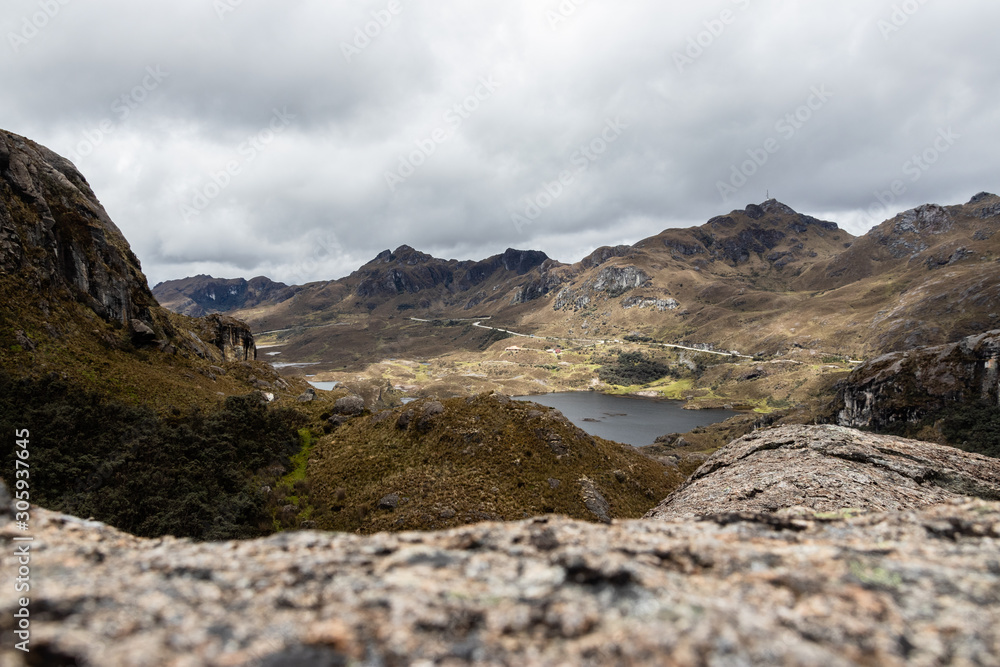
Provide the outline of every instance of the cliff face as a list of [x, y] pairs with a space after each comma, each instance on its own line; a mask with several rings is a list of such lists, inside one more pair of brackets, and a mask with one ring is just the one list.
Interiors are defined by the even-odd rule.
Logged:
[[[141, 540], [96, 523], [32, 509], [32, 537], [46, 549], [31, 561], [32, 581], [46, 582], [31, 592], [31, 654], [59, 664], [291, 665], [404, 664], [630, 665], [763, 664], [815, 665], [994, 664], [1000, 652], [1000, 576], [996, 546], [1000, 536], [1000, 504], [954, 497], [946, 504], [893, 512], [815, 514], [793, 492], [802, 477], [793, 473], [783, 480], [798, 511], [789, 513], [733, 512], [736, 506], [716, 504], [696, 520], [678, 505], [655, 521], [637, 520], [600, 525], [551, 516], [510, 523], [486, 523], [439, 532], [383, 533], [367, 537], [343, 533], [298, 532], [245, 542], [201, 543], [175, 539]], [[731, 450], [728, 468], [752, 467], [754, 457], [799, 439], [798, 456], [817, 443], [856, 438], [846, 429], [759, 435], [752, 454], [745, 443]], [[861, 477], [878, 469], [883, 451], [842, 479], [837, 492], [862, 494], [874, 488]], [[718, 466], [696, 482], [708, 498], [726, 498], [733, 480]], [[19, 604], [13, 585], [0, 587], [0, 630], [10, 638]], [[14, 538], [25, 535], [9, 523], [0, 533], [3, 568], [15, 568]], [[0, 660], [15, 667], [33, 664], [7, 640], [0, 644]], [[868, 436], [873, 450], [900, 450], [897, 439]], [[780, 478], [781, 465], [769, 471]]]
[[[0, 297], [4, 303], [0, 311], [0, 370], [16, 377], [56, 375], [98, 394], [116, 393], [130, 402], [189, 401], [194, 395], [214, 401], [221, 394], [250, 391], [245, 381], [211, 370], [214, 365], [257, 358], [252, 332], [245, 324], [228, 316], [199, 320], [171, 314], [159, 306], [125, 237], [109, 217], [85, 179], [68, 160], [24, 137], [0, 130]], [[271, 376], [271, 372], [260, 367], [257, 377]]]
[[137, 260], [120, 231], [100, 204], [84, 178], [68, 160], [29, 140], [8, 132], [0, 131], [0, 267], [3, 273], [20, 277], [27, 285], [43, 294], [66, 292], [87, 305], [106, 320], [126, 323], [131, 319], [150, 320], [150, 307], [156, 305]]
[[253, 336], [249, 328], [244, 322], [228, 317], [215, 314], [209, 316], [205, 319], [214, 326], [214, 333], [211, 340], [222, 353], [223, 357], [226, 361], [233, 362], [256, 360], [257, 352]]
[[955, 343], [883, 355], [860, 366], [839, 389], [838, 401], [841, 406], [837, 420], [841, 425], [878, 430], [916, 423], [951, 406], [981, 402], [1000, 406], [1000, 329], [962, 339]]

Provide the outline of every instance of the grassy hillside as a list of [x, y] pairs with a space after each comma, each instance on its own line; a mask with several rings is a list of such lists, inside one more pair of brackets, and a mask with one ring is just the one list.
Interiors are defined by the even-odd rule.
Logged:
[[438, 401], [422, 400], [400, 408], [354, 418], [320, 440], [311, 451], [302, 505], [320, 528], [368, 533], [386, 530], [433, 529], [483, 520], [513, 520], [552, 512], [586, 520], [639, 517], [684, 480], [675, 468], [659, 464], [627, 446], [588, 436], [551, 408], [511, 400], [495, 393]]

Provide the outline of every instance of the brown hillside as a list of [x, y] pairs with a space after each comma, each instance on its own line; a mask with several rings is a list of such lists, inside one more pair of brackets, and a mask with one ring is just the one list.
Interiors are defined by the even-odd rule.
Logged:
[[587, 435], [558, 412], [546, 407], [512, 400], [500, 394], [485, 394], [474, 397], [434, 401], [425, 400], [374, 415], [360, 416], [340, 426], [313, 449], [308, 470], [309, 499], [315, 510], [311, 517], [319, 528], [368, 533], [390, 530], [433, 529], [487, 520], [512, 520], [552, 513], [593, 521], [639, 517], [683, 481], [678, 471], [649, 459], [631, 447]]

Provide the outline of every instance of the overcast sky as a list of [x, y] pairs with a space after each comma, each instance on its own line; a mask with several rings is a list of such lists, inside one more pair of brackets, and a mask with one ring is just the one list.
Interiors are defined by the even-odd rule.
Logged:
[[386, 249], [406, 244], [444, 258], [481, 259], [509, 248], [539, 249], [562, 261], [577, 261], [598, 246], [635, 242], [669, 227], [701, 224], [711, 217], [773, 196], [799, 211], [837, 222], [856, 234], [906, 208], [925, 203], [960, 204], [981, 190], [999, 190], [1000, 158], [1000, 3], [992, 1], [720, 0], [711, 2], [576, 0], [284, 0], [5, 0], [2, 19], [0, 127], [36, 140], [75, 162], [132, 245], [151, 283], [203, 273], [229, 278], [262, 275], [294, 284], [343, 276]]

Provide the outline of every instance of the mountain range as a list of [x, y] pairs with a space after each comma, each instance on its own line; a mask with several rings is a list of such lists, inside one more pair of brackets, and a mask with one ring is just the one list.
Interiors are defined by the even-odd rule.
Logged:
[[[537, 251], [512, 250], [479, 262], [438, 259], [407, 246], [385, 251], [346, 278], [291, 287], [256, 278], [244, 288], [242, 282], [199, 277], [159, 284], [152, 292], [164, 305], [177, 311], [226, 312], [247, 321], [256, 331], [293, 329], [282, 337], [284, 359], [338, 361], [345, 366], [384, 347], [396, 354], [434, 354], [434, 344], [416, 332], [411, 319], [492, 319], [491, 325], [538, 335], [613, 339], [636, 333], [664, 342], [685, 342], [752, 355], [778, 355], [797, 348], [852, 358], [953, 341], [997, 326], [1000, 309], [1000, 237], [1000, 197], [982, 192], [963, 205], [926, 205], [897, 214], [860, 237], [773, 200], [718, 216], [695, 228], [666, 230], [631, 245], [599, 248], [578, 263], [563, 264]], [[472, 348], [483, 345], [484, 330], [454, 343]]]

